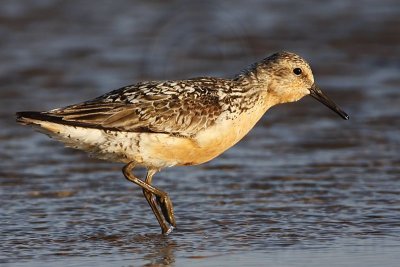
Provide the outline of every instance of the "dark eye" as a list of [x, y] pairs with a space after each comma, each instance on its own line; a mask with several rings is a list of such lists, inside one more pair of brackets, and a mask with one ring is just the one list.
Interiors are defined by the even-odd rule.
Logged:
[[299, 75], [303, 72], [302, 71], [300, 68], [294, 68], [293, 70], [294, 74]]

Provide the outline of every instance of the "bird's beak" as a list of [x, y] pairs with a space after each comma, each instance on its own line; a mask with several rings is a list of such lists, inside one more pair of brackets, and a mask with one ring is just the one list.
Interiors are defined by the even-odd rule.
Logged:
[[319, 87], [315, 84], [314, 83], [310, 89], [310, 95], [314, 98], [320, 102], [325, 105], [332, 110], [342, 117], [343, 119], [348, 120], [349, 118], [349, 116], [335, 103], [325, 94], [323, 93]]

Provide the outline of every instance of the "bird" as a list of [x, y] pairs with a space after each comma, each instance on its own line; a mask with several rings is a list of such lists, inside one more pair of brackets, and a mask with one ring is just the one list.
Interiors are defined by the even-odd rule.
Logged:
[[[140, 82], [117, 89], [93, 99], [79, 103], [46, 111], [24, 111], [16, 113], [16, 119], [18, 123], [31, 126], [70, 147], [88, 152], [92, 157], [125, 164], [122, 170], [124, 177], [140, 187], [160, 226], [162, 234], [167, 235], [176, 227], [173, 205], [168, 193], [152, 185], [153, 176], [165, 167], [198, 165], [212, 160], [237, 143], [251, 130], [269, 108], [275, 105], [298, 101], [308, 94], [348, 121], [349, 116], [315, 84], [312, 70], [306, 60], [293, 52], [279, 51], [250, 65], [231, 78], [199, 77], [182, 80], [150, 81]], [[147, 174], [142, 180], [133, 174], [133, 169], [138, 166], [146, 168]]]

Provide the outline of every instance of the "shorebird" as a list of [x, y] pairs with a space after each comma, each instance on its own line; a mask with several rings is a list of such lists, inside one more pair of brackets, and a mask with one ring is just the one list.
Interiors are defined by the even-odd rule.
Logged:
[[[309, 94], [347, 120], [349, 116], [319, 89], [314, 80], [312, 71], [308, 63], [298, 55], [288, 52], [278, 52], [249, 66], [231, 79], [204, 77], [173, 81], [149, 81], [123, 87], [88, 101], [44, 112], [28, 111], [17, 113], [17, 121], [22, 124], [36, 126], [38, 130], [63, 143], [67, 146], [85, 151], [97, 158], [124, 163], [123, 174], [130, 181], [139, 185], [159, 224], [163, 234], [168, 234], [176, 227], [176, 223], [172, 203], [167, 193], [152, 185], [153, 176], [163, 168], [177, 166], [202, 164], [216, 157], [234, 145], [246, 135], [269, 108], [278, 104], [296, 101]], [[135, 166], [144, 166], [147, 170], [147, 175], [142, 181], [131, 172]]]

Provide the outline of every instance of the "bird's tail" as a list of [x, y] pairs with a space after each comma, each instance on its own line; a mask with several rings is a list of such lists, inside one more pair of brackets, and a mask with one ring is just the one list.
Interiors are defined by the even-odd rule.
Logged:
[[41, 112], [35, 111], [23, 111], [21, 112], [17, 112], [16, 115], [16, 121], [21, 124], [26, 125], [40, 125], [41, 120], [42, 121], [46, 121], [46, 115]]
[[37, 130], [49, 136], [50, 137], [62, 142], [67, 146], [93, 153], [98, 152], [97, 144], [107, 141], [105, 138], [104, 132], [98, 129], [87, 128], [65, 124], [62, 123], [60, 118], [49, 115], [45, 112], [30, 111], [16, 112], [16, 121], [21, 124], [32, 126]]
[[58, 123], [53, 121], [53, 118], [44, 112], [32, 111], [23, 111], [21, 112], [17, 112], [16, 115], [16, 121], [21, 124], [23, 125], [27, 125], [32, 126], [37, 130], [48, 135], [54, 138], [54, 134], [59, 135], [63, 130], [64, 126]]

